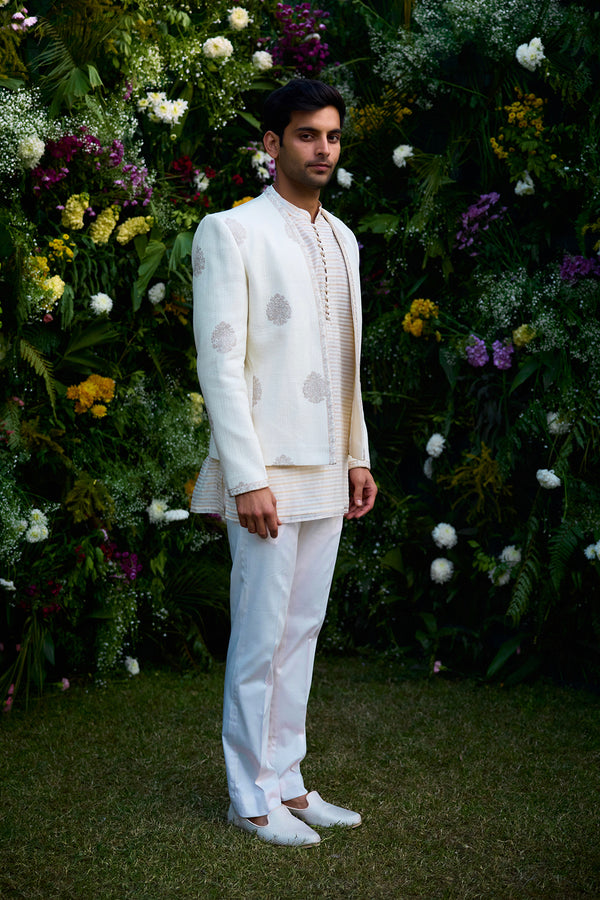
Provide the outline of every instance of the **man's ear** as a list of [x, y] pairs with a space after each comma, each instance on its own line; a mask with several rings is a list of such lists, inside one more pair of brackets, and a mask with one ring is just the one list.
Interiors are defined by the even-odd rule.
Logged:
[[280, 146], [280, 140], [278, 135], [272, 131], [267, 131], [263, 137], [263, 144], [267, 153], [274, 159], [278, 158]]

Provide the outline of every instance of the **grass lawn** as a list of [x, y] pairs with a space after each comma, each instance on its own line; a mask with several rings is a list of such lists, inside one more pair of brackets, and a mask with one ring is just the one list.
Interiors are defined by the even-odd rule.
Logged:
[[309, 710], [309, 754], [303, 768], [307, 787], [363, 813], [363, 826], [353, 831], [330, 830], [317, 848], [291, 849], [270, 847], [226, 824], [227, 797], [220, 739], [222, 668], [192, 678], [158, 670], [100, 688], [75, 688], [4, 716], [0, 724], [0, 899], [5, 900], [154, 900], [355, 898], [359, 900], [437, 898], [555, 898], [600, 897], [600, 703], [594, 695], [542, 683], [509, 689], [441, 678], [418, 680], [404, 676], [399, 669], [355, 659], [320, 658], [317, 663]]

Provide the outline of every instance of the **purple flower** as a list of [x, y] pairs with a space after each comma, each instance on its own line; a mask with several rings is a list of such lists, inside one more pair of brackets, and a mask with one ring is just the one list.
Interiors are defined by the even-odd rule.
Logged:
[[592, 275], [600, 276], [600, 265], [598, 261], [594, 259], [589, 259], [580, 255], [578, 256], [565, 256], [560, 268], [560, 276], [562, 280], [570, 284], [574, 284], [579, 280]]
[[504, 342], [497, 340], [492, 344], [493, 358], [493, 362], [496, 367], [501, 370], [508, 370], [511, 366], [511, 357], [514, 351], [514, 347], [510, 341]]
[[481, 244], [481, 233], [489, 229], [491, 222], [498, 220], [506, 211], [507, 207], [501, 207], [494, 212], [490, 212], [500, 199], [500, 195], [495, 191], [488, 194], [480, 195], [479, 199], [466, 210], [460, 217], [461, 226], [456, 234], [456, 247], [461, 250], [472, 249], [469, 255], [477, 256], [476, 248]]
[[489, 360], [489, 355], [486, 348], [485, 342], [471, 333], [470, 342], [466, 347], [466, 354], [469, 364], [475, 367], [484, 367]]

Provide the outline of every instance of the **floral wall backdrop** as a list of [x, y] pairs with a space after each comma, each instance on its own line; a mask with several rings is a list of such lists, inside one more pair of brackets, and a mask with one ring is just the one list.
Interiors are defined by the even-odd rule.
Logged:
[[579, 680], [598, 679], [600, 538], [598, 326], [600, 219], [597, 80], [599, 67], [600, 19], [592, 4], [541, 2], [383, 2], [332, 0], [323, 7], [255, 0], [236, 6], [218, 0], [165, 3], [100, 0], [21, 3], [0, 0], [0, 555], [2, 704], [9, 710], [17, 693], [90, 673], [100, 679], [159, 659], [177, 665], [209, 665], [227, 641], [227, 554], [221, 521], [188, 516], [189, 491], [207, 447], [207, 425], [197, 384], [191, 327], [190, 239], [201, 216], [255, 197], [274, 176], [260, 143], [259, 110], [264, 94], [293, 76], [322, 77], [340, 87], [348, 105], [343, 164], [323, 201], [355, 229], [362, 245], [366, 327], [363, 384], [382, 502], [371, 520], [347, 527], [324, 636], [325, 647], [345, 650], [366, 644], [402, 659], [406, 652], [428, 670], [472, 671], [508, 680], [543, 671]]

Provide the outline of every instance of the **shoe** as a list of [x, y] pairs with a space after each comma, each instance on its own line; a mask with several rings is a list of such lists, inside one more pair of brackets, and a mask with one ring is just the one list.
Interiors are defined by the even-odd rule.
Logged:
[[362, 819], [359, 813], [328, 803], [322, 799], [317, 791], [313, 791], [307, 794], [308, 807], [303, 809], [287, 807], [292, 815], [312, 827], [329, 827], [337, 825], [354, 828], [361, 824]]
[[321, 840], [319, 835], [303, 822], [296, 820], [291, 814], [288, 808], [282, 805], [268, 812], [268, 824], [263, 826], [254, 824], [247, 818], [239, 816], [231, 804], [228, 813], [228, 822], [241, 829], [255, 835], [261, 840], [274, 845], [304, 847], [318, 844]]

